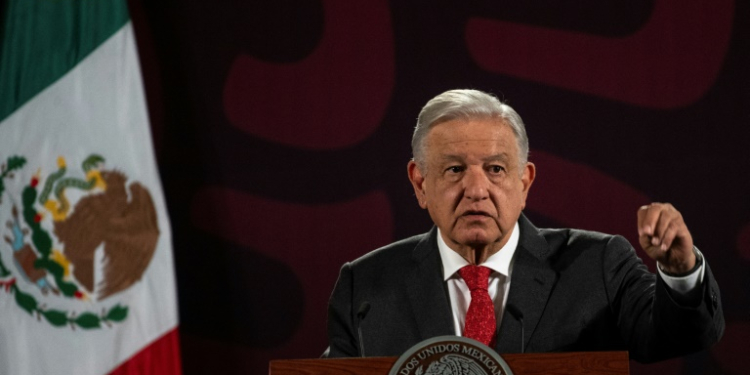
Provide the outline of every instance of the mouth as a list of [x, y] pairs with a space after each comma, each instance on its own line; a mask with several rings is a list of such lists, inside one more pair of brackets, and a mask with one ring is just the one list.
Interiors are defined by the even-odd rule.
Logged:
[[491, 217], [491, 216], [488, 212], [482, 211], [481, 211], [470, 210], [465, 212], [461, 215], [462, 217], [473, 218], [487, 217]]

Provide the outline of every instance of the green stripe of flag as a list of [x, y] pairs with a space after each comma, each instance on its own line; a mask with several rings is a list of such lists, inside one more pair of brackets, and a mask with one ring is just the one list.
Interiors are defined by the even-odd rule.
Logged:
[[126, 0], [6, 0], [0, 33], [0, 122], [48, 86], [64, 75], [95, 49], [124, 25], [129, 19]]

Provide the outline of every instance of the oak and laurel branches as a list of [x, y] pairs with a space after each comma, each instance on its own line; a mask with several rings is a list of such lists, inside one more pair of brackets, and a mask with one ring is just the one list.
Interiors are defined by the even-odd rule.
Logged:
[[128, 307], [118, 304], [108, 309], [103, 309], [101, 313], [85, 312], [78, 314], [56, 309], [47, 309], [43, 304], [41, 307], [33, 296], [22, 291], [14, 284], [11, 289], [15, 295], [16, 304], [31, 315], [36, 315], [39, 319], [43, 318], [53, 326], [60, 327], [68, 325], [73, 329], [77, 327], [84, 329], [92, 329], [101, 328], [102, 324], [111, 327], [113, 323], [118, 323], [123, 321], [127, 318], [128, 312]]

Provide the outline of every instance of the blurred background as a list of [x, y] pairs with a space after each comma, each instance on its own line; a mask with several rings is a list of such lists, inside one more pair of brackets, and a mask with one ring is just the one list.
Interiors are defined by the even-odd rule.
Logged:
[[723, 340], [710, 351], [649, 366], [632, 363], [632, 374], [743, 374], [750, 349], [750, 163], [750, 3], [727, 0], [489, 1], [276, 0], [272, 1], [128, 1], [137, 38], [159, 166], [173, 227], [184, 373], [265, 374], [270, 359], [318, 357], [326, 347], [326, 304], [341, 265], [373, 249], [432, 227], [428, 215], [418, 207], [406, 175], [412, 129], [422, 104], [439, 93], [452, 88], [474, 88], [494, 93], [514, 107], [525, 120], [538, 173], [525, 212], [537, 226], [577, 227], [621, 234], [636, 243], [636, 209], [649, 201], [669, 201], [681, 211], [722, 288], [727, 327]]

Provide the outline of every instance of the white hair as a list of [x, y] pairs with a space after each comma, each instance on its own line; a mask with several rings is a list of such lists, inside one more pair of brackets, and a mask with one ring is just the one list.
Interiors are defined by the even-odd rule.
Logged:
[[493, 95], [481, 91], [468, 89], [446, 91], [428, 101], [419, 114], [412, 138], [412, 148], [413, 158], [420, 168], [425, 170], [425, 139], [430, 129], [435, 125], [457, 119], [469, 120], [478, 119], [498, 118], [504, 120], [510, 127], [515, 136], [519, 155], [519, 164], [521, 171], [528, 160], [529, 148], [528, 139], [523, 121], [516, 111]]

